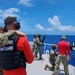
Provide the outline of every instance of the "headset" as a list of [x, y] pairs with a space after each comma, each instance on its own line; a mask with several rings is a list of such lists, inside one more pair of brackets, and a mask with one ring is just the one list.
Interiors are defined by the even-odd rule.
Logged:
[[13, 17], [14, 20], [12, 21], [15, 21], [14, 24], [15, 29], [18, 30], [19, 30], [21, 26], [20, 27], [20, 22], [17, 22], [17, 18], [15, 17]]

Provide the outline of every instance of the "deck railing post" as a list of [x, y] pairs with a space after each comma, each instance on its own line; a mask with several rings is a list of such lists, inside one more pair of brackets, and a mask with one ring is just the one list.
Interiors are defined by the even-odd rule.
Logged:
[[44, 44], [44, 53], [45, 55], [46, 45], [46, 44]]

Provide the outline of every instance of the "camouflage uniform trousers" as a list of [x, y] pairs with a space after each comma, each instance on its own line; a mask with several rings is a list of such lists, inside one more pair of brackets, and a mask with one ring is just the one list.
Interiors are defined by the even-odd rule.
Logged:
[[65, 75], [69, 75], [68, 69], [68, 65], [67, 56], [65, 55], [58, 55], [56, 62], [55, 69], [52, 75], [57, 75], [59, 68], [61, 61], [63, 63], [64, 67], [64, 69]]
[[38, 53], [37, 49], [37, 45], [35, 44], [33, 44], [32, 47], [32, 51], [34, 55], [34, 57], [37, 57], [37, 53]]
[[38, 45], [37, 48], [36, 53], [40, 52], [39, 53], [39, 58], [42, 58], [42, 54], [41, 45]]
[[34, 54], [35, 49], [35, 45], [33, 43], [32, 47], [32, 51]]
[[53, 68], [55, 65], [55, 59], [54, 61], [52, 60], [49, 61], [51, 64]]

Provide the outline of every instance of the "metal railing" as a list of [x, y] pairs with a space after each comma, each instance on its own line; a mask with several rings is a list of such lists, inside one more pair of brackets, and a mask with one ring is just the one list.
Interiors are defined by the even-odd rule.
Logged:
[[[47, 46], [51, 46], [52, 44], [47, 43], [43, 43], [43, 46], [44, 54], [49, 54], [49, 49], [48, 51]], [[31, 41], [29, 41], [31, 47], [32, 49], [33, 42]]]

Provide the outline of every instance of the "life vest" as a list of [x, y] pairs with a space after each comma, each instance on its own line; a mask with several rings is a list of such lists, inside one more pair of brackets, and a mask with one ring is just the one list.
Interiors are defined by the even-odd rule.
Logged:
[[20, 36], [15, 34], [16, 35], [11, 36], [7, 39], [9, 39], [9, 44], [5, 46], [0, 47], [0, 68], [4, 69], [5, 70], [11, 70], [16, 69], [20, 67], [22, 67], [26, 68], [26, 60], [24, 55], [23, 52], [18, 50], [16, 46], [18, 40]]

